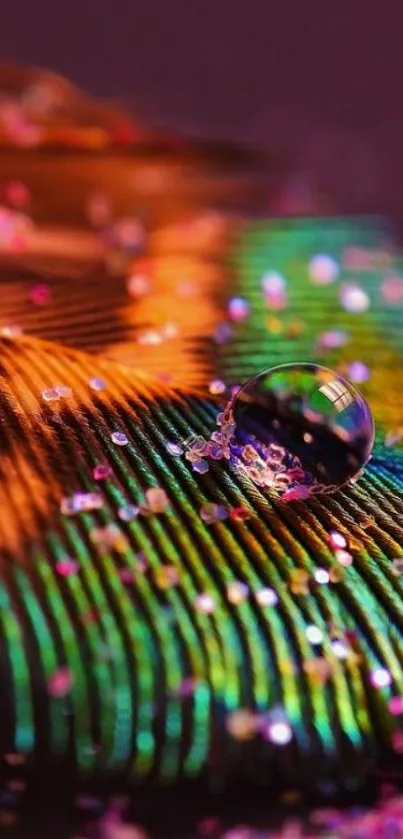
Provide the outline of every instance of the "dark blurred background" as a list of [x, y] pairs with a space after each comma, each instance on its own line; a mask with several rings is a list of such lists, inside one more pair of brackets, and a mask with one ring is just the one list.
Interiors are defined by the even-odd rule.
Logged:
[[386, 212], [403, 226], [403, 119], [399, 86], [403, 75], [401, 4], [344, 0], [331, 4], [318, 0], [278, 0], [145, 0], [69, 0], [68, 4], [47, 0], [8, 0], [2, 14], [0, 30], [0, 56], [5, 59], [51, 68], [92, 93], [117, 99], [160, 127], [175, 128], [206, 137], [233, 139], [262, 146], [279, 146], [287, 152], [296, 178], [306, 184], [313, 178], [330, 197], [337, 210]]

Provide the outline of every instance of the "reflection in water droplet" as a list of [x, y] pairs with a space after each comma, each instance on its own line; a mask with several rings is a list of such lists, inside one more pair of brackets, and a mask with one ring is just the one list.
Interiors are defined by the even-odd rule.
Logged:
[[373, 419], [367, 403], [351, 384], [332, 371], [314, 364], [303, 363], [283, 365], [263, 372], [249, 381], [237, 392], [224, 413], [223, 430], [231, 428], [230, 459], [236, 470], [262, 488], [280, 493], [288, 500], [307, 497], [311, 492], [332, 491], [357, 478], [370, 457], [374, 438]]

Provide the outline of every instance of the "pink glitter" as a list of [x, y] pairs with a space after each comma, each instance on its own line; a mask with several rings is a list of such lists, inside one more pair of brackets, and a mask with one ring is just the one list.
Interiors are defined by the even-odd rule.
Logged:
[[51, 294], [50, 286], [43, 283], [35, 285], [30, 292], [30, 296], [31, 302], [35, 305], [45, 305], [49, 302]]
[[68, 694], [72, 686], [72, 678], [67, 667], [62, 667], [56, 671], [50, 679], [48, 683], [48, 692], [55, 698], [62, 698]]
[[7, 201], [16, 208], [21, 209], [30, 203], [30, 193], [28, 187], [23, 183], [19, 181], [12, 181], [6, 185], [5, 193]]
[[385, 277], [381, 284], [380, 291], [385, 302], [390, 305], [396, 305], [403, 302], [403, 278], [397, 275], [390, 275]]
[[332, 531], [330, 534], [330, 544], [332, 548], [339, 549], [339, 548], [343, 549], [347, 547], [347, 541], [343, 534], [337, 531]]
[[109, 464], [99, 464], [93, 468], [93, 478], [98, 481], [107, 479], [113, 475], [113, 470]]
[[56, 570], [59, 575], [65, 577], [71, 576], [77, 573], [79, 569], [79, 563], [73, 560], [67, 558], [56, 563]]
[[243, 298], [239, 297], [235, 297], [230, 300], [228, 307], [228, 313], [231, 320], [237, 323], [241, 322], [248, 318], [250, 311], [250, 306], [247, 300]]
[[395, 696], [390, 699], [388, 707], [392, 715], [397, 716], [403, 714], [403, 696]]

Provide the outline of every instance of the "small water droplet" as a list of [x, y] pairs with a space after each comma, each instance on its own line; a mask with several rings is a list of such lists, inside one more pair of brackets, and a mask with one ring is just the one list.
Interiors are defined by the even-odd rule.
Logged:
[[262, 488], [287, 493], [291, 500], [301, 487], [315, 492], [334, 490], [355, 479], [369, 460], [374, 440], [374, 424], [368, 404], [351, 384], [329, 369], [309, 363], [283, 365], [265, 371], [248, 381], [231, 402], [229, 415], [236, 423], [231, 442], [231, 460], [236, 469]]

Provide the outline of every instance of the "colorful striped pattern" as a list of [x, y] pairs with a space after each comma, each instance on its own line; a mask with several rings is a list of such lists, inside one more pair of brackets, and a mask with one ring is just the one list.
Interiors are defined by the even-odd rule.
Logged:
[[[32, 279], [18, 275], [3, 286], [2, 326], [20, 324], [27, 335], [0, 339], [0, 552], [0, 752], [23, 754], [31, 771], [70, 771], [82, 780], [119, 775], [137, 783], [161, 783], [208, 774], [217, 780], [238, 774], [261, 783], [321, 787], [327, 778], [360, 779], [375, 756], [386, 769], [394, 763], [391, 736], [400, 724], [388, 711], [389, 699], [403, 693], [402, 584], [391, 563], [403, 551], [403, 451], [384, 446], [384, 433], [402, 426], [402, 308], [386, 306], [378, 296], [384, 267], [365, 277], [373, 304], [365, 315], [351, 315], [338, 305], [335, 285], [320, 289], [308, 283], [305, 264], [318, 250], [338, 257], [347, 245], [365, 244], [383, 258], [387, 235], [377, 223], [333, 221], [258, 224], [239, 236], [226, 259], [222, 253], [213, 257], [214, 282], [195, 257], [197, 300], [181, 310], [174, 292], [178, 276], [169, 254], [149, 255], [162, 266], [149, 296], [139, 301], [127, 296], [125, 283], [110, 278], [54, 281], [50, 305], [33, 308], [27, 293]], [[268, 503], [257, 490], [240, 483], [223, 463], [213, 464], [207, 476], [193, 474], [187, 461], [168, 454], [167, 442], [184, 440], [192, 433], [209, 434], [218, 408], [206, 389], [212, 376], [234, 383], [274, 363], [304, 359], [336, 366], [359, 358], [370, 366], [373, 374], [365, 387], [377, 424], [377, 448], [360, 483], [331, 497], [293, 504]], [[227, 727], [233, 713], [246, 708], [263, 716], [280, 705], [292, 727], [293, 741], [283, 748], [257, 737], [244, 742], [232, 736]], [[289, 280], [289, 304], [283, 313], [268, 315], [261, 306], [260, 281], [264, 270], [280, 270]], [[226, 300], [235, 294], [248, 298], [253, 309], [249, 321], [235, 327], [233, 340], [217, 346], [211, 333], [225, 318]], [[122, 521], [118, 511], [127, 504], [141, 505], [147, 488], [163, 486], [171, 503], [168, 512]], [[59, 512], [62, 498], [79, 491], [102, 493], [102, 509], [69, 517]], [[158, 330], [167, 317], [182, 324], [174, 349], [168, 341], [152, 348], [131, 344], [143, 330]], [[245, 522], [231, 519], [208, 526], [199, 515], [202, 504], [216, 502], [229, 510], [243, 505], [251, 515]], [[319, 352], [315, 335], [331, 328], [351, 331], [351, 342], [336, 354]], [[331, 529], [346, 535], [354, 561], [342, 574], [329, 544]], [[93, 537], [108, 525], [119, 526], [120, 536], [111, 549], [97, 545]], [[348, 633], [350, 653], [346, 661], [335, 658], [330, 642], [339, 632]], [[64, 695], [57, 698], [48, 685], [65, 667], [72, 681]], [[229, 602], [228, 587], [235, 581], [247, 584], [249, 596], [239, 604]], [[375, 668], [387, 668], [392, 685], [375, 692], [370, 683]], [[71, 388], [73, 394], [56, 402], [44, 402], [42, 392], [57, 385]], [[292, 591], [296, 569], [308, 572], [309, 595]], [[324, 644], [320, 651], [307, 639], [306, 628], [312, 624], [324, 631]], [[337, 575], [337, 582], [322, 587], [313, 578], [318, 566]], [[92, 470], [99, 463], [111, 464], [113, 476], [101, 482], [93, 481]], [[272, 588], [279, 599], [276, 606], [260, 605], [261, 588]], [[209, 594], [215, 607], [210, 615], [198, 609], [198, 595]], [[113, 431], [125, 431], [129, 444], [119, 448], [110, 438]], [[73, 574], [62, 575], [59, 565], [69, 559], [78, 565]], [[94, 391], [89, 383], [95, 377], [105, 380], [106, 390]], [[167, 567], [176, 569], [177, 585], [166, 585]], [[149, 375], [172, 373], [172, 387]]]

